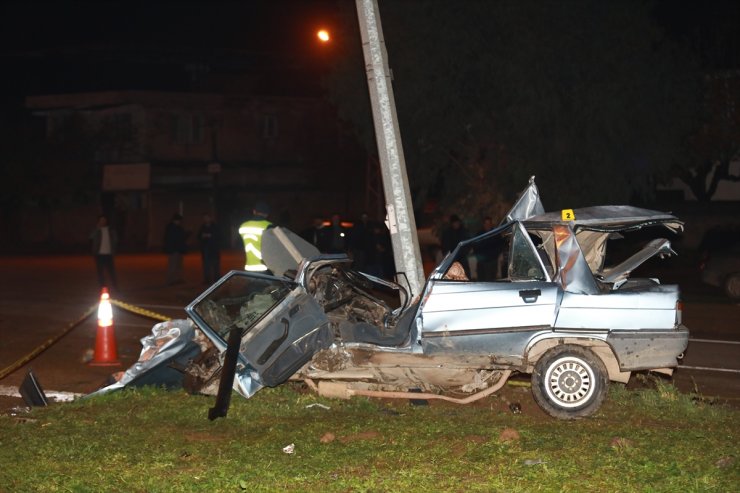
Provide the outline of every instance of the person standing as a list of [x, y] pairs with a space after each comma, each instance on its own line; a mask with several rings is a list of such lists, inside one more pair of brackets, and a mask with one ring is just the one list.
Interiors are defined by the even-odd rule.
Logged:
[[[474, 247], [474, 252], [477, 262], [477, 272], [475, 278], [479, 281], [492, 281], [498, 279], [498, 271], [497, 273], [499, 251], [496, 247], [498, 238], [479, 241]], [[492, 218], [487, 216], [483, 219], [482, 228], [476, 235], [476, 237], [494, 229], [494, 224]]]
[[300, 236], [307, 241], [318, 248], [319, 247], [322, 235], [322, 230], [324, 226], [324, 220], [320, 217], [317, 216], [313, 218], [311, 226], [301, 232]]
[[245, 270], [255, 272], [268, 272], [268, 268], [264, 263], [261, 249], [262, 243], [262, 236], [265, 230], [274, 225], [267, 219], [270, 211], [268, 205], [263, 202], [258, 202], [253, 209], [253, 214], [251, 218], [240, 225], [239, 229], [239, 233], [243, 240], [245, 255]]
[[179, 213], [175, 213], [166, 228], [164, 238], [164, 250], [168, 255], [168, 263], [166, 281], [168, 285], [183, 283], [183, 255], [186, 251], [186, 234], [181, 224], [183, 218]]
[[371, 249], [367, 258], [366, 273], [385, 279], [392, 279], [395, 270], [390, 233], [384, 224], [377, 222], [373, 222], [370, 238]]
[[363, 212], [360, 217], [360, 221], [356, 222], [351, 232], [349, 245], [350, 253], [353, 259], [353, 269], [360, 271], [365, 272], [374, 254], [373, 232], [373, 223], [366, 212]]
[[114, 262], [114, 256], [117, 244], [117, 235], [115, 230], [109, 226], [107, 216], [102, 214], [98, 216], [96, 227], [89, 236], [92, 243], [92, 252], [95, 259], [98, 281], [100, 288], [106, 287], [105, 274], [107, 273], [111, 288], [117, 289], [117, 283]]
[[[452, 214], [449, 219], [449, 226], [443, 231], [441, 239], [441, 246], [443, 255], [446, 255], [457, 247], [459, 243], [470, 238], [459, 216]], [[461, 263], [467, 276], [470, 277], [470, 269], [467, 257], [468, 253], [467, 249], [460, 252], [460, 257], [456, 259]]]
[[348, 248], [347, 247], [349, 240], [349, 231], [343, 224], [341, 217], [338, 213], [332, 214], [331, 225], [322, 229], [322, 236], [320, 240], [319, 250], [323, 253], [337, 254], [338, 253], [347, 253]]
[[204, 214], [203, 221], [198, 233], [198, 239], [201, 251], [203, 270], [203, 280], [204, 284], [213, 284], [220, 276], [220, 242], [217, 225], [213, 220], [209, 214]]

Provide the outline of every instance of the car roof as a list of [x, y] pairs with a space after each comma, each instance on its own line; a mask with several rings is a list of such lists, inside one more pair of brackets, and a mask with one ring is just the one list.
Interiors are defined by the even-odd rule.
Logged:
[[641, 228], [647, 226], [662, 224], [673, 231], [681, 231], [684, 223], [676, 217], [668, 213], [624, 205], [606, 205], [602, 206], [594, 206], [576, 209], [572, 211], [574, 221], [564, 221], [561, 211], [544, 213], [532, 216], [522, 221], [527, 229], [537, 229], [548, 228], [555, 224], [571, 223], [574, 230], [583, 229], [602, 231], [622, 231]]

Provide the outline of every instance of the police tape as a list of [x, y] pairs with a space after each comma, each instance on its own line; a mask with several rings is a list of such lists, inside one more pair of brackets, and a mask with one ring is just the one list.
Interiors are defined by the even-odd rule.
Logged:
[[127, 311], [150, 318], [157, 320], [164, 321], [168, 321], [172, 318], [161, 314], [145, 309], [117, 300], [110, 300], [111, 304], [116, 306]]
[[97, 310], [98, 305], [96, 304], [87, 309], [84, 314], [75, 321], [71, 323], [61, 332], [57, 335], [48, 339], [42, 344], [6, 368], [0, 371], [0, 380], [32, 360], [55, 343], [90, 316], [93, 313]]
[[[54, 344], [76, 327], [84, 321], [97, 310], [99, 305], [95, 304], [90, 307], [76, 320], [67, 325], [67, 327], [55, 336], [48, 339], [29, 353], [0, 371], [0, 381], [7, 376], [34, 359], [44, 351]], [[167, 317], [161, 314], [148, 310], [117, 300], [110, 300], [110, 303], [124, 310], [153, 319], [163, 321], [169, 321], [172, 317]]]

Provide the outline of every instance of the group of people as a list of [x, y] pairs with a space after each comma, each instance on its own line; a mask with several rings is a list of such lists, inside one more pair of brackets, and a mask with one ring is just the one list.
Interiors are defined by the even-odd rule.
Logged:
[[[118, 240], [116, 231], [109, 223], [108, 216], [101, 214], [98, 218], [96, 225], [90, 235], [93, 256], [95, 260], [99, 286], [118, 290], [118, 285], [114, 261]], [[184, 283], [183, 270], [183, 256], [187, 251], [187, 242], [188, 234], [182, 226], [182, 214], [175, 213], [166, 227], [163, 239], [163, 250], [167, 255], [168, 259], [166, 275], [166, 284], [171, 285]], [[220, 240], [217, 225], [209, 214], [204, 214], [202, 223], [197, 234], [202, 259], [203, 279], [203, 284], [213, 284], [220, 276]]]
[[[168, 257], [166, 280], [167, 285], [180, 284], [184, 282], [183, 271], [183, 256], [187, 251], [187, 242], [188, 234], [182, 226], [182, 215], [176, 212], [164, 230], [163, 249]], [[203, 284], [213, 284], [220, 276], [220, 240], [217, 226], [210, 215], [206, 213], [197, 234], [202, 260]]]
[[[344, 222], [339, 214], [333, 214], [328, 222], [320, 217], [315, 217], [311, 226], [300, 233], [301, 237], [316, 247], [320, 252], [329, 254], [346, 253], [353, 258], [353, 268], [380, 277], [391, 277], [393, 272], [393, 259], [390, 238], [387, 230], [383, 224], [369, 219], [368, 213], [363, 213], [356, 223]], [[245, 253], [245, 271], [268, 271], [262, 260], [262, 233], [274, 225], [269, 221], [269, 207], [260, 201], [254, 207], [252, 217], [240, 225], [239, 233], [243, 241]]]
[[360, 271], [383, 278], [390, 278], [393, 274], [393, 257], [390, 236], [388, 230], [382, 222], [372, 220], [367, 213], [363, 212], [358, 220], [352, 223], [343, 221], [339, 214], [332, 215], [330, 221], [326, 221], [319, 217], [315, 218], [311, 227], [302, 232], [301, 236], [316, 247], [322, 253], [347, 253], [353, 260], [353, 268]]
[[[372, 220], [367, 213], [362, 213], [359, 219], [353, 223], [344, 221], [339, 214], [332, 215], [330, 221], [316, 216], [311, 226], [301, 232], [301, 237], [315, 246], [322, 253], [346, 253], [353, 259], [353, 269], [383, 278], [392, 278], [394, 269], [392, 248], [389, 232], [382, 222]], [[107, 216], [100, 215], [90, 237], [99, 285], [117, 289], [117, 280], [114, 262], [118, 239], [115, 229], [110, 225]], [[245, 271], [268, 272], [262, 258], [262, 233], [273, 226], [269, 219], [270, 209], [263, 201], [254, 205], [252, 217], [241, 224], [238, 230], [243, 242], [245, 255]], [[164, 230], [163, 249], [168, 258], [165, 283], [171, 285], [183, 283], [183, 256], [187, 251], [188, 234], [182, 226], [183, 215], [175, 213]], [[202, 260], [203, 284], [210, 285], [221, 276], [220, 248], [221, 240], [218, 227], [210, 214], [204, 214], [197, 236]], [[476, 279], [495, 279], [499, 267], [500, 255], [486, 250], [484, 242], [473, 251], [476, 262]], [[446, 254], [454, 249], [458, 243], [471, 237], [459, 216], [453, 214], [441, 235], [441, 253]], [[484, 217], [479, 235], [494, 228], [492, 217]], [[460, 261], [467, 276], [472, 276], [467, 254], [460, 257]]]
[[[311, 227], [301, 232], [301, 236], [323, 253], [346, 253], [353, 258], [355, 269], [380, 277], [389, 278], [393, 273], [393, 257], [389, 232], [384, 224], [370, 219], [368, 213], [363, 213], [357, 222], [351, 223], [342, 220], [340, 214], [334, 214], [329, 222], [317, 217]], [[109, 223], [108, 216], [101, 214], [90, 236], [99, 285], [118, 289], [114, 258], [118, 242], [116, 231]], [[267, 272], [262, 257], [262, 233], [273, 226], [268, 218], [270, 211], [268, 205], [259, 201], [253, 208], [252, 216], [240, 225], [238, 232], [243, 241], [245, 256], [245, 271]], [[183, 257], [187, 250], [188, 233], [182, 225], [183, 218], [181, 214], [175, 213], [165, 228], [163, 240], [163, 251], [167, 255], [166, 284], [171, 285], [183, 283]], [[197, 239], [201, 253], [204, 284], [213, 284], [221, 275], [220, 256], [221, 239], [218, 226], [209, 214], [204, 214], [202, 223], [197, 233]]]
[[[458, 259], [468, 278], [474, 277], [481, 280], [492, 280], [497, 279], [501, 257], [499, 248], [485, 241], [479, 243], [472, 252], [463, 252]], [[459, 216], [454, 214], [449, 217], [449, 222], [442, 232], [440, 242], [441, 252], [444, 256], [451, 251], [461, 242], [473, 237], [468, 232]], [[475, 236], [480, 235], [493, 229], [494, 225], [492, 217], [487, 216], [482, 219], [482, 226]], [[476, 267], [476, 272], [473, 276], [468, 258], [469, 253], [475, 255]]]

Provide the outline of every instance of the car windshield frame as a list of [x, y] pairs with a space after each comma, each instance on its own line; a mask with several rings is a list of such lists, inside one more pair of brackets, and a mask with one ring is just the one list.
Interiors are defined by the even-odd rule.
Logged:
[[242, 338], [295, 289], [298, 285], [293, 281], [264, 274], [233, 270], [203, 293], [186, 307], [186, 312], [214, 343], [219, 342], [223, 350], [226, 346], [229, 332], [234, 328], [240, 328]]
[[[541, 278], [532, 278], [528, 276], [508, 279], [504, 282], [513, 282], [534, 280], [548, 282], [552, 282], [552, 277], [550, 273], [538, 253], [538, 248], [531, 239], [530, 233], [521, 221], [508, 222], [475, 237], [461, 242], [444, 258], [430, 276], [430, 279], [442, 279], [452, 265], [457, 259], [461, 251], [492, 238], [506, 234], [506, 230], [510, 229], [512, 237], [509, 247], [509, 269], [512, 269], [515, 256], [513, 250], [515, 246], [519, 247], [528, 246], [527, 250], [535, 261], [541, 273]], [[547, 259], [553, 264], [553, 259]]]

